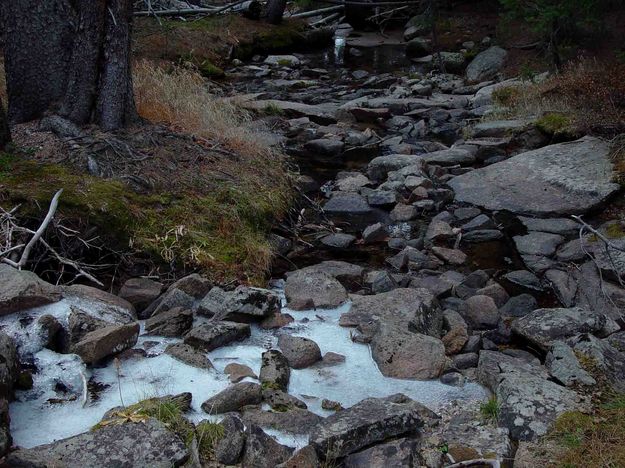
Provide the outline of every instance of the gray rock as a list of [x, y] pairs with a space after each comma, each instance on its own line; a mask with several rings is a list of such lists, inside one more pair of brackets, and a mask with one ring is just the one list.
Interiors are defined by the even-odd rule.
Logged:
[[441, 340], [444, 344], [447, 355], [452, 355], [461, 351], [468, 339], [468, 328], [466, 322], [459, 313], [450, 309], [448, 309], [443, 312], [444, 326], [447, 331]]
[[419, 466], [419, 445], [417, 440], [412, 438], [402, 438], [393, 441], [385, 442], [352, 454], [346, 457], [343, 463], [345, 468], [360, 468], [364, 467], [373, 468], [404, 467], [414, 467]]
[[283, 391], [270, 388], [262, 388], [263, 401], [268, 404], [275, 410], [280, 412], [285, 410], [283, 408], [291, 409], [296, 408], [307, 409], [306, 403], [299, 399]]
[[457, 237], [451, 226], [447, 222], [438, 220], [433, 220], [428, 226], [425, 236], [425, 242], [426, 246], [434, 244], [438, 242], [445, 241]]
[[376, 215], [367, 202], [365, 198], [357, 193], [347, 192], [336, 192], [324, 206], [324, 210], [327, 215], [338, 220], [351, 223], [358, 225], [369, 223], [377, 221]]
[[146, 334], [153, 335], [157, 335], [169, 337], [177, 337], [181, 336], [191, 329], [193, 322], [193, 312], [190, 310], [186, 310], [179, 308], [174, 308], [152, 317], [146, 321], [145, 326]]
[[378, 294], [391, 291], [399, 286], [397, 282], [388, 272], [384, 271], [374, 271], [368, 273], [365, 278], [365, 286], [369, 287], [373, 294]]
[[188, 450], [178, 436], [168, 430], [164, 424], [151, 418], [144, 422], [138, 423], [126, 423], [119, 425], [110, 425], [65, 439], [28, 449], [21, 449], [11, 453], [6, 460], [8, 466], [34, 467], [55, 466], [70, 468], [107, 468], [112, 466], [127, 467], [143, 467], [166, 468], [182, 466], [189, 458]]
[[184, 338], [184, 343], [205, 351], [210, 351], [226, 345], [234, 341], [239, 341], [249, 337], [251, 333], [250, 325], [226, 321], [217, 321], [201, 324], [191, 329]]
[[477, 290], [475, 295], [485, 295], [491, 297], [494, 301], [497, 307], [502, 307], [506, 304], [510, 297], [506, 290], [498, 283], [493, 281], [484, 287]]
[[479, 361], [479, 357], [477, 353], [471, 352], [473, 353], [468, 353], [458, 354], [452, 357], [452, 361], [454, 368], [461, 370], [477, 367]]
[[306, 446], [298, 450], [285, 462], [276, 466], [276, 468], [320, 468], [319, 459], [316, 452], [312, 446], [306, 444]]
[[446, 263], [452, 265], [458, 266], [464, 264], [467, 259], [467, 255], [459, 249], [451, 249], [440, 247], [432, 247], [431, 250], [435, 255]]
[[463, 280], [464, 276], [459, 273], [451, 271], [446, 272], [440, 275], [434, 274], [425, 271], [419, 273], [411, 278], [409, 285], [411, 288], [426, 289], [439, 298], [446, 296]]
[[422, 38], [414, 38], [407, 42], [406, 47], [406, 55], [410, 57], [422, 57], [427, 55], [431, 53], [432, 48], [431, 43], [429, 40]]
[[453, 148], [449, 149], [427, 153], [422, 156], [427, 163], [431, 164], [435, 164], [443, 166], [466, 165], [472, 165], [475, 161], [475, 155], [467, 150]]
[[558, 299], [564, 307], [572, 307], [575, 302], [575, 298], [577, 291], [577, 283], [573, 275], [566, 271], [551, 269], [545, 272], [545, 279], [550, 282], [553, 289]]
[[16, 347], [13, 339], [4, 332], [0, 331], [0, 400], [9, 401], [13, 399], [13, 392], [15, 381], [17, 380], [19, 369], [19, 362]]
[[500, 310], [501, 316], [504, 317], [522, 317], [532, 312], [537, 309], [537, 301], [531, 294], [522, 294], [520, 295], [511, 297]]
[[208, 293], [213, 286], [213, 283], [208, 279], [196, 273], [181, 278], [171, 285], [169, 289], [177, 289], [189, 295], [195, 299], [200, 299]]
[[499, 311], [492, 297], [476, 295], [465, 300], [467, 307], [466, 311], [462, 314], [467, 322], [472, 328], [479, 329], [486, 329], [496, 327], [499, 321]]
[[595, 385], [596, 381], [591, 375], [582, 368], [572, 348], [562, 341], [554, 341], [545, 361], [545, 365], [553, 377], [562, 384], [568, 387], [580, 384], [583, 385]]
[[415, 206], [398, 203], [395, 207], [390, 214], [390, 219], [395, 222], [403, 222], [410, 221], [416, 218], [419, 214], [418, 210]]
[[211, 362], [204, 353], [189, 345], [184, 343], [176, 343], [167, 346], [165, 353], [182, 362], [188, 365], [202, 369], [211, 369], [213, 366]]
[[365, 269], [361, 266], [349, 263], [344, 261], [330, 260], [306, 267], [300, 270], [287, 273], [287, 278], [294, 274], [307, 273], [315, 273], [320, 272], [329, 275], [337, 280], [346, 288], [350, 290], [361, 289], [363, 276]]
[[0, 264], [0, 315], [7, 315], [22, 310], [41, 306], [59, 301], [61, 298], [61, 292], [54, 286], [38, 278], [37, 274], [24, 270], [18, 270], [4, 263]]
[[465, 379], [463, 375], [458, 372], [448, 372], [440, 377], [440, 382], [446, 385], [453, 386], [461, 387], [465, 384]]
[[170, 287], [167, 292], [154, 301], [148, 308], [143, 311], [142, 316], [155, 316], [159, 314], [175, 308], [192, 309], [195, 301], [194, 297], [193, 297], [179, 289]]
[[124, 325], [112, 325], [87, 333], [79, 342], [72, 346], [72, 352], [79, 355], [84, 362], [88, 364], [92, 364], [118, 353], [131, 348], [136, 344], [139, 333], [139, 323]]
[[41, 340], [44, 347], [53, 351], [60, 353], [67, 353], [69, 346], [69, 336], [66, 330], [63, 326], [54, 316], [47, 314], [40, 316], [37, 322], [41, 329], [40, 334]]
[[407, 245], [403, 250], [394, 256], [387, 259], [387, 262], [396, 269], [399, 270], [406, 268], [413, 270], [417, 270], [428, 266], [431, 262], [430, 258], [426, 254], [415, 248]]
[[285, 286], [285, 294], [287, 301], [287, 306], [294, 310], [300, 310], [322, 308], [336, 308], [347, 300], [347, 291], [339, 281], [328, 274], [320, 271], [311, 271], [299, 270], [288, 276]]
[[316, 450], [320, 457], [328, 459], [334, 459], [348, 455], [375, 443], [394, 437], [415, 432], [424, 425], [423, 413], [431, 414], [431, 412], [414, 401], [408, 399], [398, 400], [391, 397], [383, 399], [373, 398], [365, 399], [348, 409], [335, 413], [324, 420], [312, 429], [310, 436], [310, 443]]
[[479, 214], [479, 215], [469, 221], [461, 226], [462, 231], [466, 232], [479, 230], [490, 229], [495, 229], [495, 226], [493, 222], [487, 215], [483, 214]]
[[555, 262], [549, 258], [543, 256], [531, 255], [521, 255], [522, 260], [529, 270], [537, 274], [541, 274], [550, 268], [554, 267]]
[[575, 262], [580, 261], [588, 257], [587, 255], [582, 247], [582, 243], [579, 239], [575, 239], [561, 245], [558, 249], [555, 256], [558, 261], [567, 262]]
[[363, 240], [366, 244], [379, 242], [383, 242], [388, 236], [385, 226], [381, 223], [377, 223], [367, 227], [363, 232], [362, 236]]
[[234, 415], [227, 415], [220, 423], [224, 430], [223, 437], [217, 443], [215, 447], [215, 457], [217, 461], [226, 465], [235, 465], [240, 459], [245, 445], [246, 439], [245, 428], [240, 418]]
[[520, 254], [525, 255], [535, 255], [550, 256], [554, 254], [557, 248], [564, 240], [562, 236], [555, 234], [536, 232], [532, 232], [522, 236], [515, 236], [513, 239]]
[[274, 468], [281, 463], [285, 462], [291, 456], [293, 449], [280, 444], [274, 439], [268, 435], [259, 427], [255, 425], [250, 425], [246, 431], [246, 442], [242, 465], [247, 468]]
[[291, 434], [308, 435], [313, 427], [320, 422], [323, 418], [305, 409], [294, 407], [287, 409], [283, 407], [276, 411], [266, 411], [256, 407], [247, 407], [242, 412], [242, 418], [246, 426], [254, 425]]
[[463, 235], [463, 241], [471, 243], [476, 243], [487, 242], [499, 239], [503, 237], [501, 231], [494, 229], [487, 229], [483, 230], [476, 230], [468, 232]]
[[398, 199], [397, 192], [393, 190], [385, 190], [377, 189], [367, 193], [367, 200], [370, 206], [379, 207], [388, 207], [396, 204]]
[[526, 270], [516, 270], [503, 275], [503, 278], [512, 283], [523, 287], [523, 288], [535, 290], [539, 291], [543, 290], [541, 280], [532, 273]]
[[224, 373], [228, 375], [231, 383], [237, 383], [246, 378], [251, 378], [256, 379], [258, 378], [252, 369], [248, 366], [237, 363], [230, 363], [224, 367]]
[[352, 245], [356, 241], [356, 237], [354, 235], [343, 233], [333, 233], [326, 236], [321, 239], [321, 243], [326, 246], [331, 248], [340, 249], [345, 249]]
[[612, 182], [612, 164], [608, 156], [609, 150], [607, 143], [595, 138], [587, 137], [573, 142], [548, 146], [540, 149], [520, 154], [507, 160], [454, 178], [448, 183], [456, 193], [456, 200], [481, 206], [490, 210], [506, 210], [516, 213], [540, 216], [545, 215], [560, 215], [585, 212], [600, 205], [618, 189], [618, 185]]
[[394, 154], [393, 155], [379, 156], [370, 161], [367, 167], [367, 172], [370, 179], [374, 181], [381, 182], [386, 178], [389, 172], [398, 170], [419, 163], [422, 167], [424, 162], [422, 158], [414, 155]]
[[591, 310], [576, 307], [572, 308], [539, 309], [513, 322], [512, 327], [513, 332], [545, 351], [549, 350], [554, 341], [562, 340], [581, 333], [588, 333], [603, 337], [617, 331], [621, 328], [612, 320], [605, 315]]
[[548, 379], [549, 375], [546, 369], [537, 362], [529, 362], [523, 359], [507, 355], [496, 351], [482, 350], [479, 354], [479, 358], [477, 376], [480, 383], [488, 388], [495, 393], [503, 377], [507, 375], [531, 376], [540, 379]]
[[139, 316], [143, 318], [141, 314], [161, 293], [163, 288], [163, 284], [146, 278], [131, 278], [123, 284], [119, 292], [119, 296], [132, 304], [135, 308]]
[[261, 403], [262, 397], [261, 386], [255, 383], [249, 382], [241, 382], [232, 385], [203, 402], [201, 406], [202, 410], [209, 414], [220, 414], [238, 410], [243, 407], [249, 405], [257, 405]]
[[240, 322], [250, 322], [256, 320], [261, 320], [280, 311], [280, 300], [278, 296], [275, 292], [266, 289], [244, 286], [239, 286], [233, 291], [227, 292], [217, 287], [213, 288], [202, 300], [198, 306], [198, 313], [214, 318], [216, 320], [222, 320]]
[[310, 366], [321, 359], [321, 352], [319, 346], [313, 341], [307, 338], [293, 336], [284, 334], [279, 337], [278, 342], [278, 346], [287, 360], [290, 367], [297, 369], [305, 368]]
[[608, 340], [601, 340], [591, 335], [580, 335], [567, 341], [573, 348], [575, 352], [590, 358], [597, 368], [606, 378], [611, 387], [618, 392], [625, 392], [625, 353], [613, 347]]
[[471, 61], [467, 67], [466, 74], [467, 80], [474, 83], [488, 80], [496, 76], [503, 66], [507, 56], [507, 52], [503, 49], [497, 46], [493, 46], [480, 53]]
[[278, 350], [268, 350], [262, 354], [262, 360], [259, 378], [264, 387], [279, 389], [286, 392], [287, 391], [290, 378], [290, 370], [289, 363], [285, 356]]
[[294, 67], [298, 66], [302, 63], [298, 58], [293, 55], [269, 55], [264, 61], [264, 63], [273, 66], [289, 66]]
[[101, 328], [111, 325], [111, 323], [96, 318], [76, 307], [70, 305], [70, 313], [68, 319], [68, 330], [71, 345], [74, 345], [83, 339], [86, 334]]
[[477, 138], [501, 138], [510, 137], [510, 135], [517, 134], [529, 128], [531, 124], [531, 122], [527, 120], [498, 120], [496, 121], [487, 121], [481, 122], [473, 126], [472, 131], [472, 137]]
[[580, 226], [576, 221], [566, 218], [549, 218], [545, 219], [520, 216], [519, 219], [527, 229], [529, 231], [537, 231], [562, 235], [565, 236], [570, 236], [578, 233]]

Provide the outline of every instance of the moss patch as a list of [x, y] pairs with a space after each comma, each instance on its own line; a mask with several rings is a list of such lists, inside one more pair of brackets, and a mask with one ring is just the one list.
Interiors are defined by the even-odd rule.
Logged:
[[41, 219], [55, 191], [63, 187], [57, 216], [80, 220], [83, 225], [96, 226], [100, 234], [117, 249], [139, 251], [150, 256], [155, 262], [172, 265], [182, 268], [197, 269], [216, 280], [243, 279], [252, 282], [260, 282], [265, 273], [270, 255], [270, 247], [266, 237], [277, 212], [285, 209], [289, 203], [278, 189], [215, 181], [208, 187], [199, 190], [190, 185], [181, 187], [178, 192], [165, 188], [145, 194], [137, 193], [120, 181], [94, 177], [59, 164], [41, 164], [28, 159], [23, 155], [0, 153], [0, 190], [5, 208], [21, 204], [20, 213]]
[[537, 120], [535, 123], [538, 129], [549, 135], [557, 136], [572, 135], [573, 133], [571, 126], [571, 121], [566, 115], [559, 113], [547, 113]]

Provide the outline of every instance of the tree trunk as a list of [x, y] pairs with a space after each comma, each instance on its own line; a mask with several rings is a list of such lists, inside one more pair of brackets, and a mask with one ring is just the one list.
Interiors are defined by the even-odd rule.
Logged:
[[3, 1], [1, 7], [2, 22], [7, 32], [5, 54], [10, 120], [18, 122], [32, 120], [48, 113], [57, 113], [78, 125], [92, 122], [98, 124], [105, 130], [113, 130], [124, 126], [136, 117], [132, 88], [130, 46], [131, 34], [132, 0], [49, 0], [45, 2], [30, 0]]
[[0, 150], [4, 149], [7, 143], [9, 143], [11, 140], [10, 132], [6, 115], [3, 106], [1, 98], [0, 100]]
[[279, 24], [282, 20], [283, 16], [286, 6], [286, 0], [269, 0], [267, 7], [267, 21], [271, 24]]

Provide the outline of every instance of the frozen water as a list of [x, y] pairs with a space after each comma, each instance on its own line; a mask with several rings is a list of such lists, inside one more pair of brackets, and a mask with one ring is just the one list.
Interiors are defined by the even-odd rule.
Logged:
[[[401, 392], [435, 410], [454, 400], [470, 401], [484, 399], [487, 393], [481, 386], [471, 383], [458, 387], [445, 386], [438, 381], [411, 381], [384, 377], [373, 360], [368, 346], [351, 342], [349, 329], [338, 326], [338, 319], [352, 307], [348, 302], [337, 309], [308, 311], [282, 310], [295, 318], [295, 322], [278, 331], [267, 331], [253, 325], [251, 339], [206, 353], [216, 368], [210, 370], [196, 369], [163, 354], [166, 346], [181, 339], [141, 335], [135, 348], [146, 351], [147, 357], [138, 352], [121, 360], [118, 369], [113, 361], [104, 367], [86, 368], [77, 356], [57, 354], [41, 347], [35, 319], [47, 312], [63, 322], [67, 320], [70, 306], [77, 303], [66, 301], [1, 318], [0, 326], [18, 341], [23, 356], [31, 356], [38, 369], [32, 390], [17, 393], [17, 399], [10, 407], [12, 434], [17, 445], [30, 447], [74, 435], [88, 430], [101, 419], [105, 412], [113, 407], [132, 404], [145, 398], [191, 391], [193, 411], [188, 416], [194, 423], [204, 419], [218, 420], [203, 413], [200, 404], [229, 385], [224, 369], [228, 363], [235, 362], [249, 366], [257, 375], [260, 370], [262, 352], [276, 346], [278, 334], [287, 333], [312, 339], [320, 346], [322, 353], [333, 352], [345, 355], [346, 362], [332, 367], [292, 370], [288, 392], [306, 401], [312, 412], [325, 416], [330, 413], [321, 408], [322, 398], [334, 400], [348, 407], [367, 397], [381, 397]], [[83, 408], [82, 399], [83, 387], [81, 373], [92, 383], [98, 382], [99, 391]], [[297, 447], [305, 445], [305, 438], [268, 430], [282, 443]], [[107, 313], [94, 307], [82, 307], [102, 317]], [[283, 298], [282, 281], [272, 285]]]

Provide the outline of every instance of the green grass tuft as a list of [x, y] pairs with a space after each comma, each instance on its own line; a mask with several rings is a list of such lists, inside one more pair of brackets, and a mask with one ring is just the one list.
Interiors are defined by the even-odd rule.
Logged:
[[497, 399], [496, 396], [492, 396], [489, 400], [485, 402], [480, 405], [480, 412], [482, 416], [486, 421], [493, 422], [497, 422], [499, 418], [500, 408], [501, 408], [500, 404]]
[[224, 436], [224, 427], [219, 423], [215, 423], [207, 421], [201, 421], [196, 427], [196, 432], [198, 447], [198, 451], [202, 460], [209, 460], [213, 458], [216, 445]]
[[284, 110], [275, 104], [271, 103], [268, 103], [263, 109], [263, 113], [270, 116], [283, 116], [284, 114]]
[[562, 135], [571, 133], [571, 121], [566, 115], [559, 113], [547, 113], [536, 121], [537, 128], [548, 135]]

